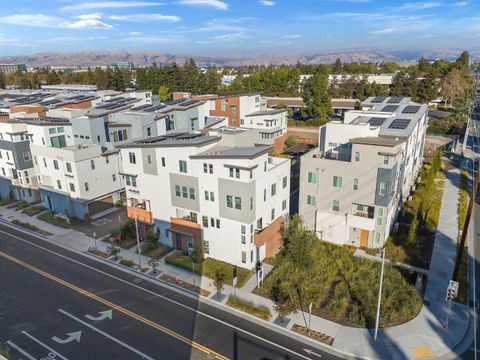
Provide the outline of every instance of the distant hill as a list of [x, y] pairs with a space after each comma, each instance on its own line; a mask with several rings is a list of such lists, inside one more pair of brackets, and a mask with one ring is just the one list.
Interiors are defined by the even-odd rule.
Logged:
[[[283, 64], [293, 65], [299, 62], [306, 64], [333, 63], [338, 57], [344, 62], [382, 62], [386, 61], [407, 62], [415, 61], [422, 57], [429, 59], [438, 59], [455, 60], [462, 50], [450, 49], [439, 49], [437, 50], [370, 50], [334, 51], [308, 55], [250, 55], [226, 56], [222, 57], [178, 55], [159, 51], [95, 50], [76, 52], [49, 52], [26, 55], [0, 57], [0, 63], [24, 63], [32, 67], [61, 66], [90, 66], [103, 65], [114, 62], [121, 61], [131, 62], [137, 66], [147, 66], [153, 63], [164, 64], [174, 61], [182, 65], [188, 58], [193, 57], [198, 64], [205, 66], [215, 64], [219, 66], [264, 65], [279, 65]], [[473, 59], [480, 59], [480, 50], [470, 52]]]

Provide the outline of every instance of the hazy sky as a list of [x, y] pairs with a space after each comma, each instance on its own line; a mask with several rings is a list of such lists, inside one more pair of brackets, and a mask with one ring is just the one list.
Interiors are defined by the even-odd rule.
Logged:
[[475, 49], [480, 47], [480, 0], [460, 1], [437, 1], [415, 2], [368, 0], [170, 0], [118, 1], [22, 0], [2, 0], [0, 18], [0, 55], [24, 54], [45, 51], [74, 51], [88, 49], [103, 49], [155, 50], [181, 53], [215, 55], [232, 54], [311, 53], [335, 49], [388, 48], [458, 48]]

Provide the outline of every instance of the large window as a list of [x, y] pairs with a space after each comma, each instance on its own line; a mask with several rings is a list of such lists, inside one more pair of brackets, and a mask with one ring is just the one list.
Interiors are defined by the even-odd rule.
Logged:
[[132, 176], [125, 175], [125, 177], [124, 175], [126, 185], [134, 187], [136, 187], [137, 183], [136, 185], [136, 177]]
[[315, 184], [316, 184], [317, 180], [317, 174], [313, 172], [308, 172], [308, 183]]
[[233, 197], [229, 195], [226, 196], [227, 206], [229, 208], [233, 208]]
[[175, 185], [175, 194], [177, 197], [181, 197], [181, 187], [179, 185]]
[[333, 211], [337, 211], [337, 213], [340, 209], [340, 202], [337, 200], [333, 200], [332, 205], [332, 209]]
[[195, 189], [193, 188], [189, 188], [189, 197], [191, 200], [195, 200]]
[[66, 146], [66, 144], [65, 135], [62, 135], [58, 136], [54, 136], [50, 138], [52, 148], [53, 147], [58, 148], [62, 148]]
[[333, 176], [333, 187], [336, 188], [341, 188], [342, 186], [343, 181], [342, 177], [338, 176]]
[[235, 209], [240, 210], [241, 210], [241, 198], [239, 197], [235, 197]]
[[129, 152], [129, 162], [132, 164], [136, 164], [136, 157], [134, 152]]
[[384, 196], [386, 195], [387, 186], [386, 182], [382, 181], [379, 184], [379, 195]]
[[359, 186], [359, 182], [357, 178], [354, 178], [353, 181], [353, 190], [358, 190]]
[[377, 213], [377, 225], [380, 226], [382, 225], [383, 219], [383, 208], [378, 208]]
[[66, 169], [68, 173], [72, 173], [72, 170], [71, 163], [67, 162], [65, 163], [66, 165]]
[[312, 195], [307, 195], [307, 204], [310, 205], [315, 205], [316, 203], [316, 196]]

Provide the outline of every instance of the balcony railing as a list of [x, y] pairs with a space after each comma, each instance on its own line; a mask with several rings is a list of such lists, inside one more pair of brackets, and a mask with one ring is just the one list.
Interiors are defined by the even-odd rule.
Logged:
[[128, 206], [130, 207], [127, 207], [127, 214], [129, 218], [136, 219], [141, 222], [147, 224], [153, 224], [153, 216], [151, 212], [141, 208]]

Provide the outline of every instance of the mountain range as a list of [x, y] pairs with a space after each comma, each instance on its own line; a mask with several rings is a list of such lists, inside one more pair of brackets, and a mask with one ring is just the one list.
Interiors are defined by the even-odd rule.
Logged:
[[[403, 63], [415, 62], [422, 57], [433, 60], [438, 59], [455, 60], [462, 50], [456, 49], [410, 50], [367, 50], [334, 51], [307, 55], [270, 55], [248, 55], [204, 56], [193, 56], [178, 54], [174, 54], [158, 51], [100, 50], [92, 50], [76, 52], [45, 52], [28, 55], [6, 56], [0, 57], [0, 63], [7, 63], [26, 64], [31, 67], [64, 66], [90, 66], [105, 65], [111, 63], [128, 61], [139, 67], [148, 66], [153, 63], [166, 64], [174, 61], [178, 64], [182, 64], [191, 57], [201, 66], [209, 66], [214, 64], [218, 66], [265, 65], [293, 65], [299, 62], [305, 64], [333, 63], [338, 57], [344, 62], [377, 62], [393, 61]], [[470, 51], [472, 59], [480, 60], [480, 50]]]

